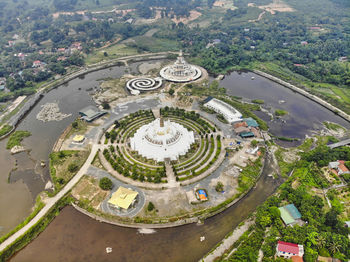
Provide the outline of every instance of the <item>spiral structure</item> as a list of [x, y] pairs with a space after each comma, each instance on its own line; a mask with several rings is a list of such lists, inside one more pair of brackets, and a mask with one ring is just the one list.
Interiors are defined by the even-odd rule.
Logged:
[[162, 79], [160, 78], [136, 78], [128, 81], [126, 84], [127, 89], [133, 94], [138, 92], [142, 92], [155, 90], [162, 86]]

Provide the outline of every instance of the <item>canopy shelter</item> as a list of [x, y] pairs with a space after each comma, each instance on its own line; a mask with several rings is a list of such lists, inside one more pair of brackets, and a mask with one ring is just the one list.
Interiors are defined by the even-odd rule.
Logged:
[[117, 191], [113, 193], [111, 197], [108, 201], [108, 203], [114, 206], [119, 207], [124, 209], [128, 209], [133, 202], [136, 198], [138, 194], [138, 192], [132, 190], [121, 186], [122, 187], [119, 187]]

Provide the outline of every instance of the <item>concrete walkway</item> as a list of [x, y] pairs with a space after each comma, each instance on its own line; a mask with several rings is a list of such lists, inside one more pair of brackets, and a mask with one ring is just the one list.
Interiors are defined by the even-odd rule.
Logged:
[[99, 147], [98, 145], [93, 145], [91, 152], [89, 156], [84, 164], [75, 176], [68, 182], [64, 188], [53, 197], [48, 199], [45, 206], [40, 211], [30, 222], [18, 231], [11, 236], [0, 245], [0, 252], [1, 252], [18, 238], [23, 235], [42, 218], [43, 218], [54, 205], [68, 192], [73, 188], [73, 187], [81, 178], [87, 171], [97, 152]]

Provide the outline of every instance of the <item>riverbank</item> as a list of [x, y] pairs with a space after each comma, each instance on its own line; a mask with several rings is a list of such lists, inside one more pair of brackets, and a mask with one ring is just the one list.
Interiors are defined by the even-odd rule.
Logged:
[[214, 249], [202, 258], [199, 262], [212, 262], [219, 257], [221, 257], [226, 251], [230, 249], [233, 245], [249, 228], [249, 227], [255, 223], [255, 221], [251, 219], [246, 219], [248, 220], [243, 221], [240, 225], [227, 235], [227, 237], [220, 242]]

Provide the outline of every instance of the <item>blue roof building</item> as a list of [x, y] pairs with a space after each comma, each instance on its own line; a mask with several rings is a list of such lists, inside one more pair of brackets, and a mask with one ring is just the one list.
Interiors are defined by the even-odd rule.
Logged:
[[244, 118], [243, 121], [246, 122], [249, 127], [259, 127], [259, 125], [256, 120], [252, 119], [254, 118], [248, 117], [250, 118]]

